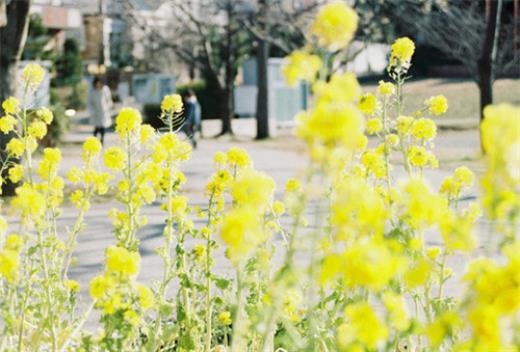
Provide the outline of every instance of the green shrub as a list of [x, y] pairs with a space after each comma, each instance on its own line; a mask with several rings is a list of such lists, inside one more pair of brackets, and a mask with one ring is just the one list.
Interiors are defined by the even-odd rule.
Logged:
[[50, 94], [50, 102], [51, 106], [50, 108], [53, 113], [54, 117], [52, 123], [48, 127], [48, 133], [41, 142], [41, 145], [45, 147], [53, 147], [59, 145], [65, 133], [69, 130], [70, 126], [70, 121], [69, 117], [65, 113], [65, 109], [63, 105], [60, 101], [54, 89], [51, 89]]
[[161, 128], [166, 126], [160, 118], [161, 112], [160, 104], [145, 104], [143, 107], [144, 121], [145, 123], [150, 125], [156, 129], [157, 129]]
[[68, 98], [68, 102], [67, 106], [73, 109], [80, 110], [85, 109], [87, 104], [87, 95], [88, 93], [87, 84], [84, 82], [73, 85], [72, 92]]

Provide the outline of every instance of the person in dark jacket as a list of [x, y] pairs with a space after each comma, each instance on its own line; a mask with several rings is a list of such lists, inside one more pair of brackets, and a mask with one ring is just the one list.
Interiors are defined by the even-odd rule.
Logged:
[[183, 94], [184, 112], [185, 119], [181, 129], [186, 135], [189, 138], [192, 145], [195, 149], [197, 146], [197, 142], [195, 136], [197, 126], [196, 115], [197, 111], [197, 107], [195, 103], [191, 98], [192, 96], [191, 92], [188, 91]]

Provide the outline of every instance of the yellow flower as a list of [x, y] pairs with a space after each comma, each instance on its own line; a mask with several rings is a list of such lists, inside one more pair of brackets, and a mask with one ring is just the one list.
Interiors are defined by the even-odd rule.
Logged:
[[279, 201], [275, 201], [273, 204], [273, 211], [276, 215], [280, 216], [281, 215], [285, 212], [285, 208], [284, 203], [283, 203]]
[[430, 140], [436, 136], [437, 130], [435, 122], [433, 120], [426, 118], [421, 118], [414, 121], [411, 127], [411, 135], [417, 139]]
[[448, 211], [440, 220], [440, 229], [446, 248], [455, 251], [471, 252], [476, 246], [476, 241], [473, 232], [473, 218], [469, 217], [461, 216], [455, 214], [451, 211]]
[[19, 253], [16, 251], [5, 249], [0, 253], [0, 275], [4, 277], [8, 282], [12, 282], [16, 279], [17, 275], [17, 271], [19, 266]]
[[36, 111], [36, 116], [48, 125], [52, 123], [53, 119], [53, 114], [51, 110], [45, 107], [42, 107]]
[[43, 179], [48, 180], [54, 176], [55, 176], [59, 162], [61, 161], [61, 151], [56, 148], [44, 148], [44, 155], [42, 161], [41, 161], [37, 170], [38, 175]]
[[301, 188], [301, 184], [299, 180], [292, 178], [286, 182], [285, 192], [287, 193], [291, 193], [299, 191]]
[[395, 90], [395, 85], [390, 82], [386, 82], [381, 80], [380, 82], [379, 80], [378, 92], [383, 95], [389, 95], [393, 94]]
[[115, 170], [115, 171], [123, 169], [125, 166], [125, 162], [126, 158], [124, 152], [118, 147], [110, 147], [105, 151], [104, 156], [104, 162], [106, 166], [110, 169]]
[[411, 164], [418, 167], [422, 167], [426, 166], [429, 160], [429, 154], [424, 147], [420, 146], [410, 146], [409, 150], [408, 151], [408, 158]]
[[430, 342], [433, 346], [438, 347], [444, 340], [448, 336], [452, 336], [456, 331], [462, 324], [461, 320], [456, 312], [448, 311], [437, 316], [434, 321], [427, 325], [425, 330], [427, 335]]
[[472, 186], [474, 181], [474, 177], [475, 177], [472, 171], [468, 168], [464, 166], [462, 166], [455, 169], [454, 173], [454, 177], [455, 181], [459, 183], [462, 187], [470, 187]]
[[82, 148], [82, 157], [86, 160], [90, 157], [99, 154], [102, 148], [101, 142], [96, 137], [90, 136], [85, 141]]
[[178, 113], [182, 111], [183, 109], [183, 102], [181, 96], [178, 94], [173, 94], [171, 95], [166, 95], [163, 99], [161, 103], [161, 109], [165, 112], [169, 112]]
[[442, 250], [438, 247], [431, 247], [429, 248], [428, 248], [426, 253], [429, 259], [434, 260], [440, 255], [441, 251]]
[[24, 170], [23, 166], [19, 164], [17, 164], [8, 170], [9, 179], [14, 183], [17, 183], [23, 178]]
[[144, 144], [154, 135], [155, 131], [153, 127], [147, 124], [145, 124], [141, 126], [140, 133], [140, 140], [141, 144]]
[[323, 103], [336, 104], [344, 103], [353, 104], [353, 105], [358, 103], [360, 99], [362, 91], [356, 76], [352, 73], [347, 72], [343, 73], [334, 73], [328, 82], [322, 81], [316, 82], [312, 87], [317, 101], [316, 105]]
[[442, 196], [432, 193], [430, 189], [422, 178], [413, 178], [401, 186], [404, 193], [404, 199], [403, 199], [405, 214], [404, 213], [406, 223], [414, 228], [422, 229], [422, 228], [430, 226], [438, 222], [445, 214], [448, 204], [447, 200]]
[[47, 133], [47, 125], [42, 121], [36, 120], [31, 123], [28, 128], [28, 134], [33, 137], [38, 139], [42, 139]]
[[219, 151], [214, 154], [214, 157], [213, 162], [217, 165], [221, 166], [225, 164], [227, 161], [227, 157], [225, 153]]
[[400, 139], [398, 135], [391, 133], [393, 134], [389, 134], [385, 137], [385, 141], [388, 146], [393, 147], [398, 145], [400, 141]]
[[248, 256], [251, 251], [255, 248], [263, 241], [264, 237], [260, 229], [259, 217], [256, 211], [248, 209], [240, 208], [231, 210], [223, 217], [220, 234], [221, 238], [228, 247], [228, 257], [234, 262], [239, 261]]
[[502, 344], [502, 334], [503, 328], [501, 328], [499, 311], [492, 305], [481, 305], [471, 310], [469, 314], [469, 320], [473, 329], [473, 334], [477, 344], [481, 349], [481, 351], [497, 351], [504, 350]]
[[20, 109], [19, 104], [20, 106], [19, 100], [12, 96], [3, 101], [2, 106], [2, 107], [6, 114], [17, 114]]
[[128, 310], [124, 312], [124, 318], [131, 326], [135, 326], [139, 325], [140, 319], [138, 315], [135, 311], [131, 310]]
[[414, 121], [414, 118], [410, 116], [406, 116], [402, 115], [396, 119], [396, 128], [399, 133], [403, 135], [407, 135], [409, 132], [412, 125]]
[[105, 276], [101, 275], [95, 277], [91, 280], [90, 285], [90, 293], [91, 297], [98, 300], [102, 299], [105, 294], [106, 293], [112, 288], [114, 284], [111, 279]]
[[363, 165], [370, 172], [377, 178], [382, 178], [386, 176], [387, 171], [387, 167], [384, 160], [383, 155], [374, 150], [368, 150], [363, 153], [361, 161]]
[[16, 233], [12, 233], [6, 238], [5, 243], [5, 249], [15, 251], [19, 251], [22, 247], [24, 242], [22, 238], [17, 234]]
[[300, 79], [308, 81], [313, 81], [322, 66], [322, 62], [319, 56], [310, 54], [302, 50], [295, 50], [286, 59], [287, 61], [282, 70], [288, 84], [292, 86], [296, 84]]
[[346, 285], [350, 287], [364, 287], [376, 291], [382, 290], [403, 268], [405, 262], [401, 256], [393, 254], [389, 248], [382, 243], [375, 241], [360, 242], [356, 243], [348, 248], [342, 256], [342, 264], [340, 270], [343, 272]]
[[76, 292], [76, 294], [79, 290], [79, 284], [77, 281], [73, 280], [64, 280], [64, 285], [69, 291]]
[[78, 209], [81, 208], [82, 205], [84, 201], [84, 192], [81, 190], [75, 190], [70, 196], [70, 200]]
[[108, 296], [103, 305], [103, 314], [107, 315], [112, 314], [113, 314], [118, 310], [124, 308], [124, 305], [122, 301], [122, 297], [120, 293], [114, 293]]
[[[303, 139], [312, 146], [329, 148], [340, 147], [351, 152], [358, 149], [361, 140], [365, 137], [363, 132], [364, 128], [364, 118], [353, 103], [330, 102], [326, 99], [317, 103], [317, 104], [311, 112], [303, 113], [298, 116], [298, 125], [296, 131], [297, 136]], [[312, 157], [316, 159], [331, 155], [323, 150], [323, 153], [318, 153]]]
[[42, 215], [45, 209], [46, 202], [45, 197], [32, 186], [26, 183], [21, 186], [17, 187], [15, 191], [16, 195], [12, 202], [12, 206], [20, 210], [24, 216], [29, 215], [36, 217]]
[[358, 24], [358, 17], [355, 11], [343, 2], [337, 1], [323, 6], [320, 10], [315, 20], [312, 24], [310, 30], [318, 39], [320, 45], [324, 46], [331, 50], [341, 49], [347, 47], [356, 32]]
[[6, 146], [6, 150], [10, 153], [16, 157], [20, 157], [24, 153], [25, 147], [24, 143], [19, 139], [18, 138], [14, 138], [10, 140]]
[[383, 127], [381, 120], [378, 118], [372, 118], [367, 121], [366, 129], [368, 134], [376, 134], [376, 133], [381, 131]]
[[202, 258], [205, 254], [206, 250], [205, 246], [201, 244], [196, 244], [193, 249], [193, 253], [197, 259], [198, 259]]
[[258, 211], [264, 211], [272, 196], [275, 188], [275, 184], [272, 178], [262, 173], [252, 170], [246, 170], [239, 175], [233, 183], [232, 181], [230, 192], [234, 201], [242, 206], [250, 206]]
[[22, 78], [25, 83], [31, 88], [37, 88], [42, 82], [45, 75], [45, 71], [40, 65], [31, 63], [26, 65], [22, 72]]
[[407, 37], [403, 37], [398, 39], [391, 45], [391, 54], [392, 58], [396, 58], [402, 62], [410, 61], [413, 54], [415, 50], [414, 42]]
[[428, 107], [430, 113], [435, 114], [433, 115], [438, 116], [444, 114], [448, 109], [448, 103], [446, 98], [442, 95], [438, 95], [433, 97], [432, 97], [425, 102]]
[[187, 207], [188, 198], [184, 196], [177, 196], [172, 198], [171, 203], [171, 209], [174, 214], [178, 214], [180, 216], [184, 216], [186, 211]]
[[[482, 203], [492, 220], [503, 220], [504, 227], [499, 230], [505, 234], [514, 235], [516, 230], [514, 224], [520, 213], [520, 200], [518, 194], [520, 182], [520, 155], [518, 151], [520, 147], [520, 108], [505, 104], [487, 106], [484, 111], [484, 119], [481, 126], [482, 143], [486, 152], [487, 171], [482, 178], [481, 183], [483, 191]], [[509, 222], [513, 226], [506, 226]]]
[[122, 275], [133, 275], [137, 274], [139, 269], [140, 257], [137, 252], [130, 252], [122, 247], [111, 246], [107, 248], [106, 255], [106, 262], [108, 271], [118, 273]]
[[142, 120], [141, 115], [139, 111], [133, 108], [124, 108], [120, 110], [120, 111], [116, 119], [116, 131], [122, 138], [128, 133], [135, 131], [141, 124]]
[[345, 316], [349, 324], [351, 337], [351, 342], [361, 342], [369, 349], [375, 349], [386, 340], [389, 334], [388, 329], [380, 319], [372, 308], [368, 303], [355, 303], [348, 306], [345, 310]]
[[408, 288], [412, 289], [420, 286], [425, 284], [429, 277], [431, 273], [432, 269], [431, 265], [424, 259], [421, 258], [417, 260], [414, 266], [409, 269], [404, 275], [404, 280]]
[[377, 101], [376, 97], [372, 94], [371, 93], [367, 93], [362, 96], [359, 103], [358, 102], [358, 107], [363, 114], [368, 115], [372, 115], [374, 112], [376, 107]]
[[402, 296], [396, 294], [391, 292], [385, 292], [383, 295], [382, 300], [388, 312], [389, 317], [393, 327], [394, 327], [398, 330], [403, 331], [407, 330], [409, 327], [411, 322], [409, 318], [409, 314], [404, 300]]
[[147, 287], [141, 284], [137, 285], [139, 301], [143, 309], [146, 310], [154, 307], [155, 303], [155, 299], [152, 291]]
[[14, 130], [15, 125], [16, 127], [17, 122], [16, 118], [11, 115], [7, 115], [0, 118], [0, 131], [6, 134]]
[[230, 325], [232, 324], [231, 313], [228, 311], [222, 311], [224, 312], [220, 312], [218, 316], [219, 321], [224, 325]]
[[227, 162], [232, 166], [237, 166], [242, 168], [246, 167], [251, 166], [252, 163], [248, 154], [244, 149], [236, 147], [231, 147], [228, 151], [226, 155], [227, 157]]

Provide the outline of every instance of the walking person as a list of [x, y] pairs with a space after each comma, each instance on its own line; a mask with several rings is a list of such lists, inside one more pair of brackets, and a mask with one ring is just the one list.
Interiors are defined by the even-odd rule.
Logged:
[[110, 113], [113, 106], [113, 103], [110, 90], [102, 81], [99, 77], [95, 77], [93, 81], [93, 86], [89, 94], [88, 105], [91, 115], [91, 122], [94, 126], [93, 134], [96, 138], [99, 133], [101, 143], [103, 144], [104, 140], [105, 130], [112, 125], [111, 115]]
[[197, 143], [195, 134], [196, 130], [196, 118], [197, 120], [196, 111], [197, 107], [195, 103], [191, 97], [193, 97], [189, 91], [183, 94], [184, 112], [185, 119], [183, 125], [181, 129], [186, 135], [189, 138], [193, 148], [197, 148]]

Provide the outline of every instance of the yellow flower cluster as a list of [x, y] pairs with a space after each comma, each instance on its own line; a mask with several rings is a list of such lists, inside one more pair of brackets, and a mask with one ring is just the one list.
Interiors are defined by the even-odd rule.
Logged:
[[520, 181], [519, 159], [520, 137], [520, 108], [504, 104], [486, 107], [484, 111], [484, 120], [481, 126], [482, 144], [486, 154], [487, 170], [481, 181], [483, 192], [482, 203], [490, 218], [494, 220], [508, 220], [512, 223], [507, 232], [512, 236], [515, 231], [514, 225], [518, 223], [520, 211], [520, 197], [519, 193]]
[[[223, 193], [227, 188], [233, 200], [233, 207], [223, 216], [220, 232], [221, 237], [228, 247], [227, 256], [237, 264], [249, 256], [252, 250], [268, 239], [269, 235], [267, 230], [262, 227], [259, 218], [272, 208], [272, 199], [275, 187], [274, 181], [269, 177], [250, 168], [251, 161], [246, 151], [238, 148], [231, 148], [226, 154], [220, 153], [215, 156], [217, 166], [224, 167], [224, 160], [232, 170], [233, 176], [225, 169], [219, 169], [207, 186], [209, 192], [223, 202]], [[281, 211], [279, 203], [276, 208]]]
[[169, 112], [178, 113], [182, 111], [183, 109], [183, 104], [182, 97], [178, 94], [173, 94], [171, 95], [166, 95], [163, 99], [161, 103], [161, 110], [165, 112]]
[[131, 252], [124, 248], [112, 246], [107, 249], [106, 254], [106, 272], [102, 275], [97, 276], [93, 278], [90, 284], [90, 294], [95, 301], [97, 306], [103, 308], [103, 313], [107, 315], [111, 315], [119, 313], [124, 316], [126, 321], [132, 326], [138, 325], [140, 321], [139, 316], [147, 310], [154, 307], [155, 303], [154, 295], [150, 289], [143, 285], [135, 282], [135, 276], [138, 274], [140, 258], [138, 252]]
[[448, 109], [448, 103], [446, 98], [442, 95], [438, 95], [433, 97], [432, 97], [425, 102], [425, 103], [428, 107], [429, 112], [436, 116], [438, 116], [444, 114]]
[[342, 1], [336, 1], [322, 7], [311, 25], [311, 33], [317, 37], [319, 44], [330, 50], [335, 50], [347, 47], [356, 32], [358, 24], [358, 17], [356, 12]]
[[10, 97], [3, 101], [2, 106], [3, 109], [6, 114], [14, 114], [18, 113], [20, 109], [19, 104], [20, 106], [19, 100], [14, 97]]
[[34, 89], [38, 88], [43, 80], [45, 75], [45, 71], [40, 65], [31, 63], [25, 66], [22, 72], [22, 78], [25, 83], [29, 88]]
[[116, 132], [122, 137], [126, 136], [126, 135], [135, 131], [140, 127], [142, 120], [141, 115], [139, 111], [133, 108], [122, 108], [116, 118]]
[[322, 66], [322, 62], [319, 56], [310, 54], [302, 50], [297, 50], [292, 53], [286, 58], [287, 62], [283, 68], [283, 72], [289, 85], [295, 85], [300, 80], [313, 81]]
[[517, 241], [503, 248], [503, 253], [507, 260], [505, 264], [498, 264], [492, 259], [480, 259], [471, 263], [465, 278], [474, 293], [470, 299], [467, 315], [472, 331], [470, 339], [462, 344], [468, 348], [482, 351], [489, 350], [509, 350], [515, 342], [509, 337], [502, 327], [513, 323], [520, 309], [520, 255], [520, 242]]
[[407, 37], [403, 37], [398, 39], [391, 45], [391, 58], [396, 59], [403, 63], [411, 60], [413, 54], [415, 50], [415, 46], [414, 42]]
[[18, 273], [20, 258], [20, 252], [22, 248], [23, 242], [19, 235], [15, 234], [11, 234], [5, 239], [5, 244], [3, 248], [0, 252], [0, 278], [3, 277], [9, 282], [13, 282], [18, 277]]
[[362, 112], [366, 115], [370, 116], [374, 113], [377, 105], [377, 101], [376, 97], [372, 94], [371, 93], [367, 93], [362, 96], [358, 105], [359, 110]]

